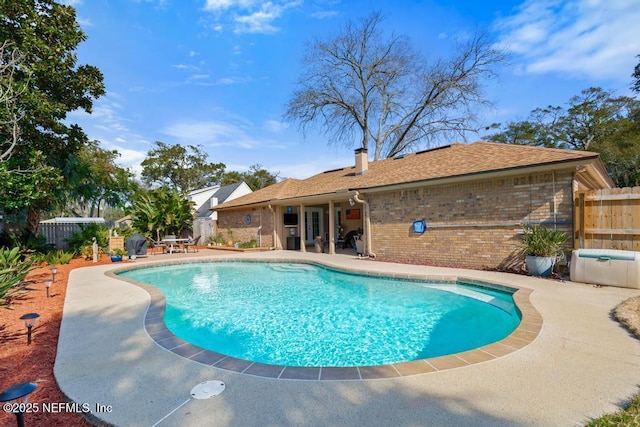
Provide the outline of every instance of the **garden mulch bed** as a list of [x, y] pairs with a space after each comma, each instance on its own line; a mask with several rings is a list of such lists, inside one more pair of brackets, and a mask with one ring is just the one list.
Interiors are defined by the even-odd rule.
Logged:
[[[30, 382], [37, 384], [37, 389], [29, 395], [29, 403], [38, 404], [38, 411], [24, 414], [25, 425], [36, 426], [92, 426], [81, 415], [63, 410], [56, 413], [43, 412], [42, 403], [63, 403], [67, 401], [60, 390], [54, 377], [53, 370], [69, 272], [76, 268], [98, 265], [90, 261], [77, 258], [67, 265], [57, 265], [58, 270], [54, 283], [50, 290], [50, 297], [46, 298], [46, 291], [43, 280], [51, 278], [50, 266], [37, 268], [31, 271], [22, 290], [12, 296], [9, 308], [0, 308], [0, 392], [17, 383]], [[31, 345], [27, 345], [27, 331], [21, 316], [34, 311], [40, 315], [33, 329]], [[0, 410], [0, 425], [5, 426], [16, 425], [15, 415]], [[98, 264], [111, 263], [108, 256], [103, 256]]]

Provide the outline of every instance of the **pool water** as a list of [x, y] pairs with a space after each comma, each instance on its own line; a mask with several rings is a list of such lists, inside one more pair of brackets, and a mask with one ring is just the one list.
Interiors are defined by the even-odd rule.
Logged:
[[309, 264], [296, 263], [211, 262], [144, 268], [123, 272], [119, 275], [153, 285], [163, 292], [166, 300], [165, 323], [175, 335], [195, 345], [230, 356], [251, 361], [288, 366], [372, 366], [433, 357], [465, 351], [503, 339], [518, 326], [520, 318], [510, 293], [460, 284], [448, 284], [398, 280], [346, 273]]

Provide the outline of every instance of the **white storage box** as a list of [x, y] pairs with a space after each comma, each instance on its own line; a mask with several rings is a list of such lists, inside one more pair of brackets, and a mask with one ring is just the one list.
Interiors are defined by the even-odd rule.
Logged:
[[619, 250], [603, 249], [579, 249], [573, 251], [571, 260], [570, 271], [570, 275], [571, 281], [586, 283], [624, 287], [640, 289], [640, 252]]

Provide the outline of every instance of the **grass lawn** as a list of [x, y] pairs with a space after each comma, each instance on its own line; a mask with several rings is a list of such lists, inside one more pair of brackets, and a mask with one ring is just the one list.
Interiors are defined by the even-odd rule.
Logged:
[[[591, 427], [634, 426], [640, 426], [640, 393], [632, 398], [626, 408], [613, 414], [606, 415], [594, 420], [587, 425]], [[640, 338], [640, 297], [634, 297], [623, 302], [615, 309], [613, 314], [615, 318], [628, 328], [639, 340]]]

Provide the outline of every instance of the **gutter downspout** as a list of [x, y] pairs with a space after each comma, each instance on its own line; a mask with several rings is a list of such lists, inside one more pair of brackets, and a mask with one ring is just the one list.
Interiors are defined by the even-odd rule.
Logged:
[[371, 237], [370, 210], [369, 203], [365, 200], [360, 198], [360, 194], [356, 191], [357, 192], [353, 195], [353, 199], [357, 202], [363, 204], [365, 208], [365, 213], [364, 217], [365, 223], [365, 247], [367, 255], [372, 258], [376, 258], [376, 254], [371, 251]]

